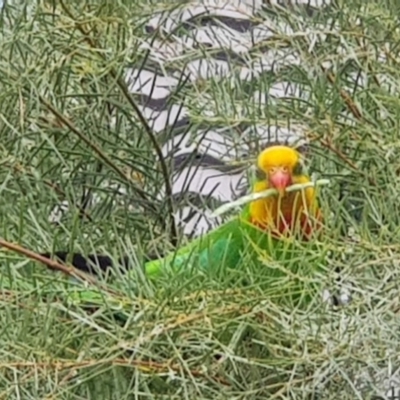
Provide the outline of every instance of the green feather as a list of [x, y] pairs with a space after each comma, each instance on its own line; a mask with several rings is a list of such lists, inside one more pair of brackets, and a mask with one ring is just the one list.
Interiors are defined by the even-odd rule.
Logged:
[[276, 245], [277, 240], [273, 239], [269, 234], [250, 224], [249, 217], [248, 206], [246, 206], [240, 215], [223, 224], [214, 230], [161, 259], [151, 261], [145, 264], [145, 273], [151, 278], [157, 278], [164, 272], [173, 272], [183, 268], [198, 268], [204, 270], [211, 270], [223, 266], [230, 269], [235, 268], [241, 263], [241, 259], [245, 256], [254, 261], [263, 253], [269, 254]]
[[228, 267], [234, 267], [237, 262], [244, 245], [244, 233], [252, 231], [260, 231], [249, 224], [248, 219], [248, 207], [246, 207], [240, 215], [235, 217], [203, 236], [194, 240], [185, 246], [161, 259], [151, 261], [145, 264], [145, 272], [150, 277], [157, 277], [164, 270], [175, 270], [182, 267], [189, 268], [195, 266], [202, 269], [211, 268], [224, 262]]

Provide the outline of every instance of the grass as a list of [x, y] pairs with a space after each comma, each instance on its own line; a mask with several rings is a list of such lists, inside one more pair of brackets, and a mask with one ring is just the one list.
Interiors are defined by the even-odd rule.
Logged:
[[[176, 91], [175, 100], [184, 99], [193, 121], [199, 126], [226, 127], [233, 141], [240, 142], [239, 132], [256, 124], [290, 125], [304, 131], [309, 144], [308, 169], [332, 183], [321, 191], [321, 203], [326, 217], [327, 233], [317, 248], [302, 245], [288, 258], [262, 256], [259, 265], [245, 260], [237, 271], [223, 270], [218, 281], [212, 275], [183, 273], [151, 282], [138, 269], [130, 275], [84, 285], [96, 292], [96, 306], [84, 306], [77, 300], [81, 287], [59, 272], [50, 271], [19, 253], [1, 250], [0, 399], [13, 399], [291, 399], [366, 399], [387, 392], [390, 377], [399, 367], [398, 356], [400, 232], [399, 194], [399, 102], [398, 7], [395, 1], [340, 2], [315, 15], [307, 27], [315, 33], [303, 34], [304, 22], [298, 15], [279, 10], [279, 19], [290, 25], [297, 35], [278, 34], [252, 51], [253, 58], [264, 48], [296, 51], [302, 61], [297, 66], [282, 66], [243, 82], [234, 75], [221, 81], [203, 78]], [[15, 2], [2, 12], [0, 50], [0, 217], [3, 239], [36, 252], [67, 248], [80, 252], [108, 252], [114, 257], [128, 253], [138, 265], [147, 252], [172, 250], [177, 235], [167, 211], [172, 207], [170, 196], [158, 198], [168, 167], [159, 158], [160, 142], [137, 115], [136, 98], [129, 95], [121, 78], [124, 67], [141, 63], [147, 54], [138, 48], [144, 36], [144, 23], [156, 8], [169, 8], [169, 4], [115, 1], [71, 2]], [[283, 295], [290, 282], [285, 277], [266, 287], [266, 277], [270, 268], [307, 271], [304, 283], [312, 282], [336, 290], [338, 269], [345, 289], [352, 289], [352, 303], [337, 310], [322, 302], [318, 295], [304, 307], [296, 307]], [[273, 98], [264, 106], [252, 100], [256, 91], [262, 94], [281, 81], [290, 81], [299, 88], [303, 99]], [[48, 217], [55, 203], [65, 200], [74, 205], [57, 226], [49, 223]], [[247, 157], [238, 155], [238, 167], [250, 165], [261, 145], [252, 136]], [[179, 70], [185, 62], [199, 56], [204, 49], [196, 49], [183, 58], [170, 58], [166, 64]], [[81, 211], [89, 193], [98, 201]], [[254, 69], [250, 55], [241, 62]], [[239, 70], [238, 63], [232, 62], [234, 72]]]

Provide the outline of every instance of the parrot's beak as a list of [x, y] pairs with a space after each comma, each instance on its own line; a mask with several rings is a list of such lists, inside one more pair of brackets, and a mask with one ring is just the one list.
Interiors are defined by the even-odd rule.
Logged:
[[278, 190], [280, 196], [283, 196], [287, 187], [291, 184], [292, 180], [292, 177], [290, 172], [285, 169], [281, 168], [277, 168], [274, 172], [270, 173], [269, 178], [271, 184], [274, 188]]

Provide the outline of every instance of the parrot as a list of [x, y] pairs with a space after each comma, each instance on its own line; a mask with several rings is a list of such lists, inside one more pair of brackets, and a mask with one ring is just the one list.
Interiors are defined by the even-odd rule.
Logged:
[[[260, 256], [262, 252], [270, 255], [277, 247], [278, 242], [291, 237], [306, 241], [318, 236], [323, 226], [322, 212], [319, 206], [315, 187], [307, 187], [303, 192], [299, 191], [285, 192], [288, 187], [295, 184], [303, 184], [311, 182], [310, 177], [301, 173], [300, 153], [296, 149], [286, 146], [279, 145], [269, 147], [260, 153], [257, 159], [257, 166], [262, 175], [262, 179], [255, 181], [252, 190], [254, 194], [269, 189], [276, 189], [277, 195], [255, 200], [248, 205], [235, 217], [203, 236], [161, 259], [148, 261], [145, 265], [145, 272], [150, 277], [158, 276], [165, 268], [179, 268], [188, 263], [202, 269], [215, 269], [222, 265], [234, 268], [239, 263], [243, 262], [243, 256], [247, 255], [254, 259], [251, 255]], [[283, 244], [282, 250], [288, 247]]]
[[[252, 189], [253, 193], [258, 193], [267, 189], [276, 189], [277, 195], [255, 200], [248, 204], [235, 216], [216, 228], [161, 258], [144, 262], [144, 273], [150, 278], [157, 278], [164, 270], [174, 270], [194, 266], [200, 269], [218, 269], [223, 265], [234, 269], [238, 263], [243, 262], [243, 257], [248, 256], [253, 260], [263, 254], [271, 255], [277, 247], [277, 243], [291, 237], [306, 241], [319, 234], [323, 225], [322, 213], [319, 206], [315, 187], [308, 187], [301, 191], [286, 192], [287, 188], [294, 184], [301, 184], [311, 182], [310, 178], [301, 172], [301, 155], [295, 148], [284, 145], [274, 145], [264, 149], [257, 157], [257, 166], [262, 178], [255, 180]], [[79, 254], [72, 254], [72, 265], [85, 272], [95, 272], [94, 268], [89, 264], [94, 263], [103, 271], [114, 267], [110, 257], [102, 255], [90, 255], [86, 257]], [[129, 258], [125, 256], [117, 262], [125, 269], [130, 269]], [[55, 256], [62, 261], [67, 261], [68, 252], [55, 252]], [[51, 257], [50, 253], [42, 253], [46, 257]]]

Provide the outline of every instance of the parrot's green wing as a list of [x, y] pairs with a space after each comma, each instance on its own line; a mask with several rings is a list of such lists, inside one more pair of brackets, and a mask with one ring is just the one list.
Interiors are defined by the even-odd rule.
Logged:
[[234, 266], [239, 256], [242, 244], [242, 237], [245, 226], [245, 222], [240, 216], [234, 218], [203, 236], [161, 259], [151, 261], [145, 264], [145, 272], [150, 277], [156, 277], [164, 270], [172, 270], [196, 265], [197, 267], [205, 269], [223, 263], [227, 265]]

